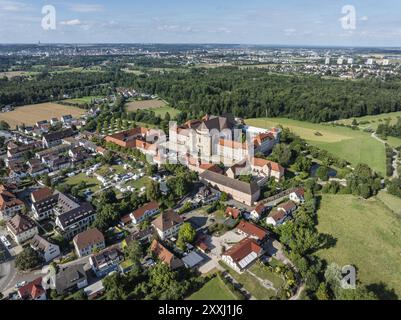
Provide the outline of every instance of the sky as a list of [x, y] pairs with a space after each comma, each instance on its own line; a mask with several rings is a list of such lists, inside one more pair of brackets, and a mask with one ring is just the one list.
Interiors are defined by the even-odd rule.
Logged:
[[[83, 43], [222, 43], [245, 44], [346, 46], [380, 46], [401, 47], [401, 1], [397, 0], [227, 0], [52, 0], [0, 0], [0, 43]], [[44, 6], [52, 6], [55, 10], [55, 19], [49, 20], [47, 13], [41, 14]], [[43, 20], [47, 23], [43, 29]]]

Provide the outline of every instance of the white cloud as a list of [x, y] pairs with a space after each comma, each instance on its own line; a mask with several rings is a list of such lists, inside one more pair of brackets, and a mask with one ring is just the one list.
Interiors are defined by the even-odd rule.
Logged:
[[0, 0], [0, 10], [7, 11], [17, 12], [23, 10], [25, 6], [25, 4], [20, 2], [14, 1], [9, 1], [5, 0], [5, 1]]
[[102, 5], [90, 4], [74, 4], [70, 6], [70, 10], [76, 12], [84, 13], [91, 12], [96, 12], [103, 11], [103, 7]]
[[61, 21], [60, 23], [61, 25], [65, 25], [72, 26], [81, 25], [81, 21], [78, 19], [74, 19], [72, 20]]

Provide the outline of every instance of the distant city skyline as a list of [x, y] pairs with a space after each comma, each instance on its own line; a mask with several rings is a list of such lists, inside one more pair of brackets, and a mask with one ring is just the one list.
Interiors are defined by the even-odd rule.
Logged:
[[[47, 1], [33, 0], [0, 0], [0, 43], [79, 43], [200, 43], [261, 45], [359, 47], [401, 47], [401, 2], [394, 0], [382, 0], [379, 5], [374, 0], [335, 0], [329, 1], [307, 0], [302, 1], [290, 0], [275, 1], [269, 0], [253, 0], [249, 1], [229, 0], [205, 0], [201, 1], [181, 0], [164, 1], [160, 0], [137, 1], [116, 0], [112, 1], [100, 0], [84, 0], [84, 3], [62, 0]], [[42, 25], [47, 12], [42, 13], [43, 6], [51, 6], [55, 8], [55, 20], [52, 28], [45, 30]]]

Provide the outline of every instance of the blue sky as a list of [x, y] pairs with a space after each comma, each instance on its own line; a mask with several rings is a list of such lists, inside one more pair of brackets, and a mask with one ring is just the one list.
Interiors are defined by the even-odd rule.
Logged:
[[[374, 0], [209, 0], [69, 0], [0, 0], [0, 43], [35, 43], [39, 41], [55, 43], [174, 43], [233, 43], [256, 44], [319, 45], [369, 46], [401, 46], [401, 0], [383, 0], [379, 2]], [[43, 16], [41, 10], [44, 5], [53, 5], [56, 10], [56, 30], [43, 30], [41, 23]], [[356, 29], [346, 30], [342, 28], [341, 18], [345, 15], [341, 12], [344, 5], [354, 5], [356, 14]]]

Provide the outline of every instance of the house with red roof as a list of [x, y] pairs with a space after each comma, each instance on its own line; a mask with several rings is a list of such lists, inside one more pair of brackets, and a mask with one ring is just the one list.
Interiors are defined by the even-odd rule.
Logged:
[[234, 219], [238, 219], [241, 215], [241, 211], [239, 209], [231, 207], [227, 207], [225, 213], [225, 215], [233, 218]]
[[266, 224], [271, 225], [275, 226], [283, 224], [288, 217], [297, 209], [297, 205], [293, 202], [289, 201], [279, 206], [276, 209], [272, 210], [272, 211], [266, 219]]
[[6, 223], [7, 230], [12, 236], [16, 243], [20, 244], [25, 242], [31, 239], [39, 233], [38, 228], [35, 222], [27, 216], [21, 215], [16, 215]]
[[7, 220], [13, 217], [18, 214], [22, 213], [22, 211], [24, 207], [25, 206], [23, 202], [15, 196], [11, 189], [6, 186], [2, 185], [0, 185], [0, 219], [5, 220]]
[[305, 193], [304, 189], [300, 188], [299, 188], [295, 190], [289, 195], [290, 200], [298, 204], [300, 204], [304, 202], [305, 201], [304, 198]]
[[263, 249], [254, 239], [250, 238], [245, 238], [234, 246], [229, 249], [222, 254], [222, 259], [226, 264], [239, 273], [246, 269], [263, 254]]
[[267, 238], [268, 234], [267, 230], [252, 223], [243, 220], [237, 225], [236, 230], [238, 233], [250, 238], [254, 239], [260, 242], [264, 241]]
[[250, 218], [255, 221], [259, 221], [265, 212], [266, 212], [267, 208], [261, 203], [259, 204], [257, 204], [255, 208], [250, 212]]
[[42, 283], [42, 277], [40, 277], [22, 287], [18, 289], [18, 294], [21, 300], [47, 300], [46, 294], [46, 290], [43, 288]]
[[168, 265], [173, 270], [181, 267], [184, 265], [181, 259], [178, 258], [160, 242], [155, 239], [152, 243], [150, 249], [152, 253], [153, 254], [162, 262]]
[[132, 213], [130, 215], [131, 221], [132, 219], [133, 224], [138, 224], [145, 220], [146, 219], [160, 212], [158, 201], [153, 201], [144, 205], [136, 210]]

